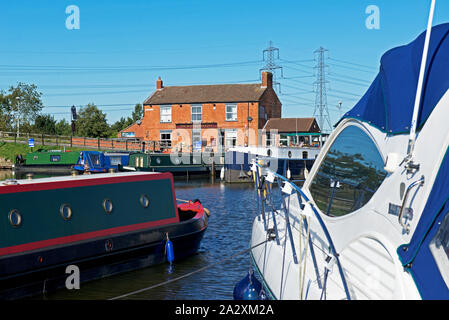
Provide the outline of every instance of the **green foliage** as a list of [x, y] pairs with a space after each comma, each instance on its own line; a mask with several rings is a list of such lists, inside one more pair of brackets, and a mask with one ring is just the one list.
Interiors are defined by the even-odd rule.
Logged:
[[105, 138], [110, 136], [110, 129], [108, 124], [106, 120], [106, 114], [101, 111], [95, 104], [91, 103], [86, 107], [81, 109], [78, 114], [78, 118], [76, 121], [76, 133], [78, 136], [89, 137], [96, 137]]
[[46, 114], [42, 114], [44, 115], [38, 115], [35, 120], [34, 125], [34, 131], [39, 133], [46, 134], [55, 135], [56, 133], [56, 121], [53, 116]]
[[9, 119], [13, 119], [20, 122], [20, 124], [25, 123], [31, 124], [36, 118], [43, 107], [42, 103], [41, 98], [42, 93], [38, 92], [36, 85], [32, 84], [31, 85], [20, 82], [15, 87], [11, 86], [8, 91], [9, 93], [6, 98], [8, 101], [7, 106], [3, 111], [8, 115]]
[[111, 136], [116, 137], [117, 137], [118, 132], [128, 127], [134, 123], [134, 121], [130, 118], [129, 117], [127, 118], [121, 117], [120, 120], [119, 120], [112, 125], [111, 126]]
[[69, 136], [72, 134], [72, 129], [71, 124], [70, 124], [64, 119], [58, 121], [55, 126], [56, 134], [56, 135]]
[[132, 118], [130, 119], [134, 124], [137, 120], [141, 120], [143, 117], [143, 108], [141, 104], [139, 103], [140, 104], [136, 104], [133, 112], [132, 113]]

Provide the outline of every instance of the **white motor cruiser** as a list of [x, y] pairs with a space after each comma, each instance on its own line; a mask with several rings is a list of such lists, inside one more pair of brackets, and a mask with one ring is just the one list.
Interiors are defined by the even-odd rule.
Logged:
[[449, 299], [449, 84], [449, 23], [432, 27], [433, 1], [428, 29], [410, 44], [392, 49], [383, 55], [378, 75], [364, 96], [339, 122], [320, 153], [301, 189], [283, 176], [271, 171], [260, 162], [253, 165], [259, 212], [253, 224], [251, 244], [251, 254], [256, 270], [262, 279], [265, 293], [275, 299]]

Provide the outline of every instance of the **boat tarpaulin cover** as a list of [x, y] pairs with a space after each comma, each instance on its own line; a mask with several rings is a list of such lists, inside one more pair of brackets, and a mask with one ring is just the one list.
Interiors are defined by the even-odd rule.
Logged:
[[406, 270], [411, 273], [416, 284], [423, 299], [430, 299], [434, 300], [445, 299], [449, 299], [449, 289], [442, 276], [441, 272], [449, 273], [449, 270], [440, 270], [430, 248], [430, 244], [434, 238], [443, 220], [449, 213], [449, 185], [447, 182], [449, 179], [449, 149], [448, 149], [441, 165], [425, 207], [409, 244], [405, 244], [399, 247], [397, 251], [400, 258]]
[[[379, 73], [361, 100], [348, 112], [341, 118], [356, 118], [370, 123], [389, 135], [408, 133], [410, 129], [416, 93], [425, 38], [425, 31], [410, 44], [391, 49], [382, 56]], [[422, 97], [418, 117], [418, 129], [422, 126], [436, 105], [449, 88], [449, 23], [439, 25], [432, 28], [423, 85]]]

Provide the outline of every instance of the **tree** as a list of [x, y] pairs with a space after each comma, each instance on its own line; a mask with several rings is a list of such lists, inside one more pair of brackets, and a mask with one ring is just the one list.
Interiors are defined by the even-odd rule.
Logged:
[[76, 121], [76, 129], [77, 135], [87, 137], [96, 137], [104, 138], [110, 136], [110, 129], [108, 124], [106, 120], [106, 114], [99, 110], [97, 106], [93, 103], [89, 103], [86, 107], [81, 109], [78, 115], [78, 119]]
[[121, 117], [120, 120], [116, 121], [115, 123], [111, 125], [111, 136], [116, 137], [117, 137], [118, 132], [128, 127], [134, 123], [134, 121], [129, 117], [127, 118]]
[[55, 135], [56, 133], [56, 121], [53, 116], [52, 116], [48, 114], [43, 114], [45, 115], [38, 115], [35, 120], [34, 125], [34, 130], [39, 133], [46, 134]]
[[4, 91], [0, 91], [0, 130], [4, 131], [8, 131], [12, 130], [11, 127], [10, 119], [11, 109], [10, 97]]
[[70, 136], [72, 133], [72, 129], [71, 124], [69, 124], [65, 119], [61, 119], [63, 120], [58, 121], [55, 126], [56, 133], [57, 135]]
[[133, 112], [132, 113], [132, 121], [134, 124], [137, 120], [141, 120], [143, 117], [143, 108], [141, 104], [139, 103], [137, 104], [136, 104]]
[[34, 122], [35, 119], [43, 108], [43, 104], [41, 98], [42, 93], [37, 91], [37, 87], [33, 84], [29, 85], [21, 82], [19, 82], [16, 87], [11, 86], [8, 91], [9, 91], [8, 100], [9, 98], [9, 104], [8, 113], [9, 119], [14, 119], [17, 132], [19, 132], [19, 128], [21, 123], [26, 123], [30, 124]]

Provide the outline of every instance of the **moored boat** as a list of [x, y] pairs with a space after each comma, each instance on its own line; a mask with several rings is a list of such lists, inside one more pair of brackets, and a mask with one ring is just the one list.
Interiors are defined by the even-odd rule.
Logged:
[[79, 155], [75, 164], [70, 167], [78, 172], [83, 173], [103, 173], [111, 171], [118, 171], [120, 166], [127, 166], [129, 162], [130, 153], [126, 152], [111, 152], [89, 151], [81, 151]]
[[431, 27], [431, 19], [428, 30], [408, 45], [392, 49], [382, 56], [379, 74], [361, 100], [340, 121], [316, 160], [308, 177], [301, 188], [282, 176], [260, 165], [254, 164], [259, 212], [253, 224], [251, 245], [259, 244], [272, 235], [274, 240], [252, 250], [251, 254], [257, 271], [261, 276], [266, 292], [274, 299], [449, 299], [449, 190], [447, 182], [449, 174], [449, 128], [446, 123], [449, 116], [449, 23]]
[[[139, 171], [162, 172], [169, 172], [176, 176], [177, 175], [207, 175], [214, 171], [218, 172], [223, 166], [224, 159], [219, 154], [203, 153], [150, 153], [136, 152], [131, 154], [130, 153], [128, 166], [121, 166], [120, 170], [127, 171]], [[214, 162], [214, 166], [212, 166], [212, 162]]]
[[50, 150], [40, 149], [36, 151], [27, 153], [23, 159], [22, 155], [17, 155], [13, 169], [15, 172], [32, 173], [46, 172], [47, 173], [70, 173], [72, 169], [72, 165], [76, 164], [78, 157], [78, 152], [67, 150]]
[[168, 237], [173, 245], [175, 259], [179, 260], [196, 253], [208, 224], [208, 216], [199, 201], [177, 205], [172, 175], [167, 173], [128, 172], [130, 173], [112, 173], [45, 178], [32, 180], [9, 180], [0, 185], [0, 207], [4, 215], [1, 222], [0, 247], [0, 299], [12, 299], [50, 291], [64, 287], [67, 278], [66, 269], [69, 265], [79, 268], [81, 282], [87, 281], [126, 271], [149, 266], [166, 261], [165, 248]]

